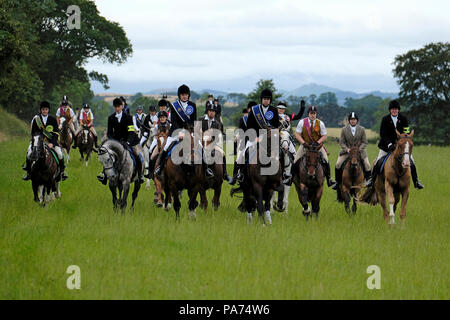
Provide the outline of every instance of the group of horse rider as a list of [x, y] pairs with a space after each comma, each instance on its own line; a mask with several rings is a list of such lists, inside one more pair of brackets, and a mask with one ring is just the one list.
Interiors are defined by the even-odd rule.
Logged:
[[[389, 114], [382, 119], [380, 130], [379, 153], [372, 171], [366, 150], [367, 142], [365, 128], [360, 125], [358, 115], [354, 112], [349, 112], [347, 125], [342, 128], [339, 143], [341, 148], [335, 167], [336, 182], [332, 181], [327, 151], [323, 144], [327, 138], [326, 124], [318, 118], [318, 106], [308, 106], [306, 118], [301, 119], [305, 108], [303, 100], [298, 114], [286, 114], [287, 103], [281, 100], [275, 108], [271, 89], [264, 89], [261, 93], [259, 103], [251, 101], [244, 110], [238, 126], [241, 134], [251, 129], [255, 130], [256, 136], [246, 135], [239, 142], [232, 177], [227, 176], [225, 154], [216, 144], [215, 148], [222, 154], [224, 163], [224, 179], [233, 185], [238, 181], [242, 182], [245, 177], [247, 159], [246, 151], [260, 141], [260, 131], [276, 129], [290, 133], [292, 121], [299, 120], [295, 132], [295, 137], [300, 145], [296, 152], [292, 137], [288, 142], [286, 150], [292, 166], [283, 172], [283, 183], [289, 184], [300, 160], [305, 154], [306, 148], [311, 144], [323, 145], [320, 149], [321, 160], [328, 187], [337, 189], [342, 180], [342, 166], [348, 157], [351, 146], [358, 145], [367, 187], [371, 187], [380, 171], [381, 159], [395, 149], [397, 138], [396, 132], [408, 132], [409, 126], [407, 118], [400, 112], [400, 103], [396, 100], [392, 100], [389, 105]], [[159, 113], [154, 106], [149, 106], [149, 114], [144, 114], [142, 106], [138, 107], [135, 115], [131, 117], [129, 108], [124, 97], [117, 98], [113, 100], [114, 113], [108, 117], [107, 138], [121, 141], [133, 154], [140, 183], [144, 183], [144, 166], [143, 147], [153, 137], [149, 150], [150, 158], [147, 177], [160, 174], [165, 166], [168, 152], [183, 136], [177, 129], [193, 130], [194, 122], [198, 120], [196, 104], [190, 100], [190, 88], [182, 84], [178, 89], [178, 98], [172, 105], [165, 95], [158, 103]], [[97, 147], [97, 134], [93, 125], [94, 116], [88, 104], [83, 104], [79, 116], [75, 114], [67, 97], [64, 96], [54, 118], [50, 113], [50, 104], [44, 100], [40, 105], [40, 113], [34, 116], [31, 125], [31, 135], [43, 134], [48, 147], [54, 150], [59, 160], [61, 180], [67, 179], [65, 172], [64, 156], [58, 142], [58, 138], [62, 124], [62, 118], [66, 121], [75, 141], [74, 148], [78, 147], [75, 139], [83, 127], [88, 127], [95, 139], [95, 147]], [[207, 135], [208, 130], [215, 129], [224, 132], [219, 101], [209, 94], [205, 107], [205, 115], [201, 119], [202, 134]], [[425, 188], [419, 180], [414, 160], [411, 155], [411, 174], [415, 188], [420, 189]], [[25, 168], [27, 175], [22, 179], [30, 180], [32, 139], [28, 148]], [[157, 137], [162, 134], [166, 135], [166, 142], [161, 152], [156, 151]], [[103, 172], [96, 176], [100, 182], [106, 185], [107, 179]], [[206, 176], [210, 177], [215, 174], [204, 162]], [[73, 124], [74, 118], [79, 121], [79, 127], [76, 131]]]

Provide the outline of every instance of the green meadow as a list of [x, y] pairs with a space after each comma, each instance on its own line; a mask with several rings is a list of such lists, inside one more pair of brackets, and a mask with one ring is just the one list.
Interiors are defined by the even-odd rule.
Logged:
[[[224, 182], [220, 209], [214, 212], [210, 205], [206, 213], [197, 208], [197, 221], [188, 219], [186, 192], [182, 199], [181, 219], [176, 223], [173, 209], [167, 212], [156, 207], [153, 202], [153, 188], [141, 189], [133, 212], [127, 210], [125, 215], [113, 213], [110, 190], [95, 179], [101, 167], [95, 154], [87, 167], [79, 159], [78, 150], [73, 150], [67, 172], [70, 178], [61, 185], [62, 197], [43, 208], [33, 202], [31, 183], [22, 181], [23, 172], [19, 166], [24, 162], [28, 139], [11, 138], [0, 143], [0, 299], [449, 299], [450, 148], [415, 146], [413, 152], [425, 190], [418, 191], [411, 186], [406, 225], [402, 228], [397, 214], [397, 225], [389, 229], [382, 217], [381, 207], [359, 206], [356, 216], [347, 216], [343, 206], [335, 201], [335, 192], [325, 186], [318, 220], [306, 222], [302, 215], [294, 187], [290, 192], [289, 215], [273, 213], [273, 226], [263, 227], [257, 218], [249, 225], [245, 214], [236, 210], [241, 199], [229, 197], [230, 187]], [[66, 271], [69, 265], [78, 265], [81, 272], [81, 289], [69, 290], [66, 285], [69, 275]], [[368, 278], [367, 268], [372, 265], [379, 266], [381, 289], [369, 290], [366, 283]], [[334, 166], [338, 153], [338, 145], [331, 142], [327, 144], [334, 178]], [[376, 145], [368, 145], [369, 158], [373, 160], [378, 151]]]

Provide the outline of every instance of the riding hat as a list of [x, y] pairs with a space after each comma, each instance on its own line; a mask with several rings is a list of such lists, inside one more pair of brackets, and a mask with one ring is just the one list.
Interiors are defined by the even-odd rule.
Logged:
[[352, 120], [350, 119], [355, 119], [359, 121], [359, 117], [358, 116], [355, 112], [351, 112], [348, 116], [348, 121]]
[[143, 107], [140, 105], [139, 105], [136, 110], [143, 110]]
[[185, 84], [181, 85], [178, 89], [178, 96], [179, 98], [181, 94], [188, 94], [190, 97], [190, 88], [186, 85]]
[[396, 100], [391, 100], [389, 104], [389, 110], [393, 109], [395, 108], [400, 110], [400, 103]]
[[263, 89], [261, 92], [261, 97], [260, 95], [261, 100], [264, 98], [270, 98], [271, 101], [272, 99], [272, 91], [269, 89]]
[[168, 117], [168, 115], [166, 111], [159, 111], [157, 117], [158, 115], [158, 118], [164, 117]]
[[280, 101], [277, 106], [277, 108], [282, 109], [286, 109], [287, 105], [288, 104], [284, 101]]
[[42, 101], [40, 105], [40, 110], [43, 108], [48, 108], [50, 111], [50, 106], [49, 102], [45, 101]]
[[248, 109], [246, 108], [245, 107], [242, 111], [243, 114], [248, 113]]
[[149, 106], [149, 111], [152, 112], [156, 112], [156, 107], [152, 105]]
[[167, 102], [164, 98], [160, 100], [159, 99], [158, 106], [158, 107], [165, 106], [167, 106]]
[[68, 105], [68, 98], [65, 94], [62, 99], [61, 105], [65, 105], [64, 106]]
[[308, 114], [311, 112], [316, 112], [317, 114], [318, 110], [317, 106], [312, 105], [308, 107]]
[[253, 107], [254, 106], [258, 104], [254, 101], [250, 101], [247, 106], [247, 109]]
[[85, 109], [87, 108], [88, 110], [90, 108], [89, 104], [85, 103], [81, 106]]
[[213, 111], [217, 111], [217, 106], [209, 104], [208, 104], [206, 108], [206, 111], [210, 111], [209, 110]]

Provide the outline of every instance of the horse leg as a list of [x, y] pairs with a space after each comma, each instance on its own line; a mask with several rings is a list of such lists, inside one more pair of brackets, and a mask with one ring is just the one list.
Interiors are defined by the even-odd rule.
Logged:
[[162, 190], [161, 181], [160, 183], [159, 179], [155, 178], [155, 186], [157, 194], [156, 199], [157, 201], [156, 206], [159, 208], [163, 206], [163, 201]]
[[34, 200], [35, 202], [39, 202], [38, 190], [38, 186], [36, 182], [34, 181], [32, 181], [32, 188], [34, 196]]
[[[383, 211], [383, 216], [387, 224], [389, 220], [389, 216], [386, 204], [386, 193], [382, 190], [377, 189], [380, 187], [375, 186], [378, 200]], [[375, 183], [377, 184], [376, 181]]]
[[123, 193], [121, 201], [121, 206], [122, 214], [124, 214], [127, 206], [127, 199], [130, 187], [130, 183], [129, 182], [125, 182], [123, 185]]
[[[198, 203], [196, 199], [199, 192], [196, 187], [192, 190], [189, 190], [188, 188], [188, 198], [189, 196], [188, 205], [188, 210], [189, 208], [188, 217], [194, 219], [196, 219], [196, 214], [195, 210], [198, 205]], [[202, 194], [202, 192], [199, 193]]]
[[44, 187], [43, 185], [39, 185], [38, 188], [38, 192], [39, 202], [42, 206], [44, 204], [44, 200], [43, 195]]
[[283, 202], [285, 214], [288, 215], [288, 207], [289, 199], [290, 185], [285, 185], [284, 188], [284, 197]]
[[206, 190], [202, 188], [199, 190], [200, 198], [200, 206], [204, 211], [206, 213], [208, 206], [208, 202], [206, 194]]
[[257, 200], [257, 207], [258, 215], [262, 222], [263, 226], [265, 226], [264, 210], [263, 201], [262, 189], [261, 185], [257, 184], [258, 185], [254, 185], [254, 193]]
[[110, 182], [109, 187], [112, 194], [113, 209], [115, 213], [118, 209], [118, 204], [117, 193], [116, 186], [112, 186]]
[[386, 178], [385, 187], [386, 193], [388, 198], [389, 208], [390, 206], [389, 217], [389, 223], [390, 225], [394, 225], [395, 223], [395, 213], [394, 209], [395, 199], [393, 191], [393, 188], [387, 180]]
[[60, 181], [59, 181], [55, 183], [56, 188], [55, 195], [56, 198], [61, 198], [60, 185]]
[[313, 215], [316, 220], [318, 219], [318, 215], [320, 210], [320, 201], [322, 194], [323, 188], [324, 187], [320, 186], [312, 200], [312, 211]]
[[215, 211], [217, 211], [220, 205], [221, 186], [221, 185], [222, 184], [218, 184], [214, 189], [213, 203], [213, 207]]
[[305, 185], [301, 184], [300, 189], [301, 191], [299, 196], [300, 202], [303, 208], [303, 214], [308, 222], [308, 219], [311, 215], [311, 210], [308, 205], [308, 189]]
[[352, 210], [353, 214], [356, 214], [357, 209], [357, 205], [356, 200], [354, 195], [353, 200]]
[[136, 199], [141, 186], [140, 183], [135, 182], [134, 185], [134, 187], [132, 195], [132, 203], [131, 208], [133, 211], [134, 207], [134, 204]]
[[274, 193], [273, 191], [271, 192], [267, 192], [265, 196], [264, 197], [264, 201], [265, 217], [269, 225], [272, 225], [271, 213], [270, 210], [271, 206], [270, 201]]
[[85, 162], [86, 167], [88, 167], [88, 163], [90, 158], [91, 150], [88, 150], [86, 155]]
[[403, 226], [404, 225], [406, 220], [406, 209], [407, 203], [409, 196], [409, 190], [408, 188], [404, 188], [406, 189], [402, 191], [402, 198], [400, 215]]
[[394, 212], [396, 211], [398, 202], [400, 201], [400, 193], [394, 193], [394, 200], [395, 198], [394, 207]]
[[[179, 221], [179, 213], [181, 206], [181, 204], [178, 193], [178, 190], [175, 189], [175, 192], [173, 192], [173, 205], [176, 215], [176, 220]], [[174, 190], [173, 188], [172, 190]]]

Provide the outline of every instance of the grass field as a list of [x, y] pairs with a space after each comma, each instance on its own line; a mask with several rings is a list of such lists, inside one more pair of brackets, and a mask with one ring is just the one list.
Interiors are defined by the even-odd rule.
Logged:
[[[43, 209], [33, 202], [31, 183], [22, 181], [20, 165], [24, 160], [28, 140], [14, 139], [0, 143], [0, 251], [0, 299], [450, 299], [449, 266], [450, 148], [414, 147], [414, 154], [425, 189], [418, 191], [412, 188], [408, 205], [406, 228], [386, 228], [380, 207], [359, 206], [356, 216], [348, 217], [342, 205], [334, 201], [335, 193], [325, 187], [318, 221], [306, 222], [301, 213], [294, 189], [290, 192], [289, 216], [273, 214], [273, 226], [264, 228], [256, 218], [249, 226], [244, 215], [236, 210], [240, 199], [229, 197], [229, 186], [224, 185], [219, 212], [209, 208], [206, 214], [197, 209], [197, 221], [187, 219], [186, 196], [182, 199], [181, 221], [176, 224], [173, 210], [166, 212], [153, 205], [153, 189], [140, 191], [134, 213], [128, 211], [124, 216], [113, 213], [110, 191], [95, 179], [100, 167], [95, 154], [88, 169], [78, 159], [78, 150], [74, 151], [67, 170], [70, 178], [62, 184], [62, 197]], [[381, 269], [381, 290], [369, 290], [366, 285], [367, 277], [366, 268], [375, 264]], [[81, 290], [69, 290], [66, 286], [68, 265], [78, 265], [81, 271]], [[333, 169], [338, 153], [337, 144], [328, 144]], [[377, 147], [371, 144], [368, 149], [370, 160], [376, 156]]]

